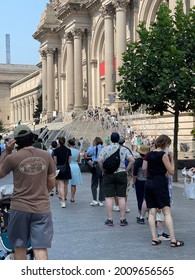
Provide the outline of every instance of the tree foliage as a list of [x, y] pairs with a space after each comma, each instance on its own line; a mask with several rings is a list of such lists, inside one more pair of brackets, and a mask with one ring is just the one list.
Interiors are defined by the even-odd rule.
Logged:
[[178, 1], [176, 9], [175, 17], [173, 17], [166, 3], [162, 3], [157, 13], [156, 21], [152, 23], [149, 32], [146, 28], [144, 22], [141, 23], [138, 31], [140, 40], [129, 45], [123, 57], [124, 64], [119, 70], [119, 74], [122, 78], [117, 87], [120, 92], [120, 98], [128, 101], [131, 103], [133, 110], [137, 110], [141, 105], [145, 104], [148, 113], [153, 114], [168, 112], [173, 113], [178, 110], [181, 112], [195, 110], [195, 99], [193, 86], [195, 86], [195, 10], [192, 9], [189, 16], [184, 14], [182, 1]]
[[33, 118], [35, 119], [39, 119], [40, 117], [41, 111], [42, 113], [42, 95], [40, 95], [37, 99], [37, 104], [35, 110], [33, 114]]
[[1, 133], [4, 129], [3, 124], [3, 122], [0, 118], [0, 131]]
[[132, 104], [132, 110], [135, 111], [144, 105], [146, 112], [152, 115], [158, 114], [163, 115], [166, 111], [174, 115], [174, 159], [177, 168], [177, 153], [179, 118], [180, 112], [191, 112], [195, 111], [195, 23], [195, 8], [191, 9], [187, 16], [183, 10], [183, 2], [179, 0], [176, 6], [174, 16], [166, 3], [161, 4], [157, 13], [155, 22], [152, 22], [149, 31], [146, 27], [145, 22], [141, 22], [138, 30], [139, 40], [127, 46], [127, 50], [123, 55], [123, 65], [119, 69], [119, 73], [121, 80], [117, 84], [117, 88], [121, 100], [125, 100]]

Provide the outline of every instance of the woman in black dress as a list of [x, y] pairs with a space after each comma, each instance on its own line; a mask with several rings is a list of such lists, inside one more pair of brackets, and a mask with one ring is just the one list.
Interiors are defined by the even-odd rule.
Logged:
[[173, 222], [172, 217], [170, 210], [170, 199], [168, 187], [168, 181], [166, 175], [167, 171], [170, 175], [174, 175], [174, 167], [173, 156], [171, 152], [168, 154], [163, 151], [171, 145], [171, 139], [166, 135], [162, 135], [157, 138], [155, 143], [156, 149], [150, 152], [145, 156], [142, 167], [143, 170], [147, 170], [147, 178], [145, 190], [145, 198], [147, 206], [149, 209], [149, 223], [152, 236], [152, 245], [157, 245], [161, 243], [157, 236], [156, 231], [155, 224], [155, 220], [157, 209], [162, 209], [163, 213], [165, 217], [165, 222], [170, 234], [171, 242], [171, 247], [179, 247], [184, 245], [184, 242], [176, 240], [174, 232]]
[[63, 165], [66, 164], [66, 167], [64, 172], [60, 172], [56, 178], [57, 181], [58, 179], [60, 193], [61, 197], [61, 207], [64, 208], [66, 207], [66, 202], [65, 202], [68, 190], [68, 185], [69, 179], [73, 178], [71, 176], [70, 164], [71, 160], [71, 150], [65, 146], [65, 139], [64, 137], [60, 137], [59, 140], [59, 144], [60, 146], [54, 150], [54, 160], [57, 166]]

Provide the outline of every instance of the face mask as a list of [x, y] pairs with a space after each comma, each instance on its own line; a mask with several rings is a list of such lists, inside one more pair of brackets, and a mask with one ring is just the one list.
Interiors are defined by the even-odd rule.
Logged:
[[164, 150], [165, 153], [168, 154], [169, 154], [169, 147], [166, 147]]

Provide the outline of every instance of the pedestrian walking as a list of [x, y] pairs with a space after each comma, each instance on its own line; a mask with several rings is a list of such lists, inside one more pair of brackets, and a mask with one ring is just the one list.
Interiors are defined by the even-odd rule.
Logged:
[[80, 154], [78, 150], [76, 149], [75, 144], [75, 140], [71, 139], [68, 140], [68, 145], [71, 151], [71, 155], [72, 155], [70, 164], [71, 174], [72, 178], [69, 180], [69, 184], [71, 187], [71, 195], [70, 202], [75, 202], [75, 198], [76, 190], [77, 186], [82, 184], [82, 176], [81, 171], [79, 166], [80, 158]]
[[60, 191], [61, 203], [61, 207], [64, 208], [66, 207], [66, 203], [68, 190], [68, 183], [71, 178], [70, 161], [71, 163], [71, 150], [65, 146], [65, 143], [66, 141], [64, 137], [59, 137], [59, 144], [60, 146], [55, 149], [54, 152], [54, 160], [58, 169], [60, 169], [63, 165], [63, 169], [65, 170], [60, 171], [56, 178], [56, 180], [58, 180], [59, 189]]

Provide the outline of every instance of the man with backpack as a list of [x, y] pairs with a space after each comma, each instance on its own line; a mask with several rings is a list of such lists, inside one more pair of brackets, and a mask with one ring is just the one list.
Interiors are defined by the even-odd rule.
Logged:
[[[120, 213], [120, 225], [123, 226], [129, 225], [125, 218], [126, 206], [126, 202], [125, 197], [126, 199], [127, 178], [127, 174], [132, 167], [134, 162], [134, 158], [133, 157], [128, 149], [118, 144], [120, 137], [117, 132], [113, 132], [110, 138], [112, 143], [102, 149], [99, 156], [98, 163], [102, 171], [103, 175], [104, 193], [105, 191], [107, 213], [108, 217], [104, 225], [113, 226], [113, 207], [114, 197], [116, 196], [118, 197]], [[128, 167], [125, 167], [125, 160], [129, 161]]]

